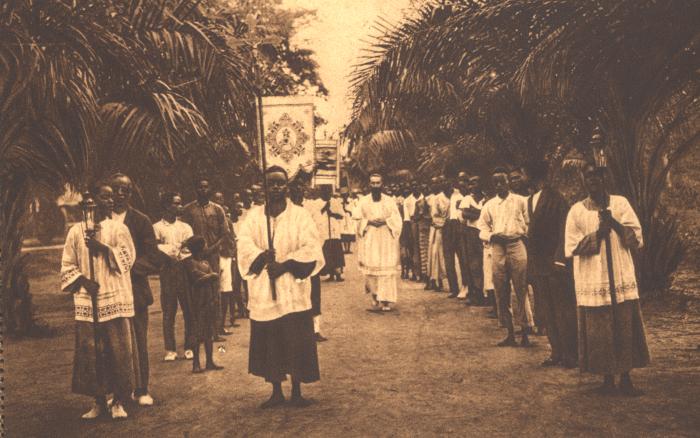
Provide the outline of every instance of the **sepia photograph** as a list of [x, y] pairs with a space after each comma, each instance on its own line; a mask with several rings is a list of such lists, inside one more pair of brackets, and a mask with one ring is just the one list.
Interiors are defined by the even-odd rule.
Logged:
[[0, 436], [14, 438], [63, 437], [700, 437], [700, 0], [0, 0]]

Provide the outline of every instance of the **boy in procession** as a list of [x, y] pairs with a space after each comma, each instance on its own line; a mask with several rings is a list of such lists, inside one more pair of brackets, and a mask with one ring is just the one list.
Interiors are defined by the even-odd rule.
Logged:
[[439, 292], [443, 292], [443, 281], [447, 276], [447, 272], [445, 264], [444, 239], [443, 231], [449, 216], [450, 200], [446, 192], [451, 193], [447, 188], [447, 184], [442, 178], [434, 178], [433, 184], [433, 195], [429, 201], [431, 220], [430, 248], [429, 257], [430, 281], [430, 289]]
[[511, 309], [511, 293], [510, 282], [512, 282], [518, 302], [518, 311], [516, 317], [522, 329], [521, 347], [530, 346], [529, 335], [531, 331], [531, 316], [528, 298], [527, 269], [527, 254], [524, 240], [527, 235], [528, 219], [525, 198], [510, 192], [507, 171], [502, 168], [495, 168], [492, 177], [496, 192], [496, 196], [485, 203], [480, 216], [478, 224], [482, 241], [490, 243], [492, 252], [493, 280], [498, 308], [498, 315], [501, 323], [508, 331], [507, 337], [498, 343], [499, 347], [516, 346], [513, 313]]
[[189, 250], [183, 245], [193, 234], [191, 227], [178, 219], [182, 212], [182, 199], [178, 193], [169, 192], [162, 195], [161, 205], [164, 211], [162, 219], [153, 225], [155, 235], [162, 261], [160, 274], [161, 300], [161, 306], [163, 314], [163, 334], [166, 351], [164, 361], [173, 361], [177, 359], [176, 345], [174, 327], [178, 303], [182, 310], [185, 328], [185, 359], [192, 359], [193, 355], [191, 342], [191, 309], [184, 281], [185, 281], [183, 268], [180, 262], [189, 255]]
[[[322, 249], [315, 223], [307, 211], [287, 199], [288, 183], [288, 173], [282, 167], [272, 166], [265, 171], [269, 193], [269, 204], [262, 208], [251, 210], [247, 218], [241, 225], [238, 243], [238, 266], [249, 286], [249, 306], [251, 325], [251, 332], [249, 352], [249, 372], [264, 379], [272, 384], [272, 396], [260, 406], [264, 409], [279, 406], [285, 402], [281, 384], [289, 373], [292, 380], [292, 391], [291, 404], [300, 407], [307, 406], [311, 401], [302, 397], [301, 383], [313, 383], [320, 378], [312, 315], [311, 288], [309, 277], [315, 275], [323, 268], [324, 262]], [[268, 240], [266, 212], [269, 216], [274, 250], [270, 248]]]
[[466, 188], [468, 193], [461, 201], [458, 207], [462, 212], [463, 222], [462, 244], [465, 257], [464, 271], [468, 290], [467, 305], [481, 305], [484, 301], [484, 244], [479, 237], [478, 220], [485, 202], [485, 197], [481, 189], [481, 182], [479, 176], [473, 176], [467, 179]]
[[[213, 340], [219, 330], [218, 310], [219, 302], [219, 289], [220, 280], [219, 275], [213, 272], [207, 260], [206, 241], [202, 236], [195, 235], [188, 239], [185, 244], [192, 255], [182, 262], [187, 278], [188, 295], [192, 306], [191, 310], [192, 320], [192, 337], [191, 342], [193, 346], [193, 373], [197, 374], [206, 371], [224, 369], [213, 362]], [[204, 343], [206, 362], [204, 370], [200, 366], [200, 345]]]
[[[96, 205], [94, 234], [87, 229], [84, 222], [77, 223], [69, 230], [63, 250], [61, 266], [61, 290], [73, 294], [75, 321], [75, 349], [72, 384], [72, 392], [94, 397], [96, 404], [81, 418], [92, 419], [109, 412], [114, 419], [127, 418], [124, 408], [139, 381], [138, 353], [132, 321], [134, 314], [134, 300], [130, 272], [137, 255], [127, 226], [110, 219], [113, 206], [113, 191], [108, 182], [95, 184], [92, 192]], [[111, 393], [114, 398], [108, 407], [106, 396]], [[93, 296], [98, 308], [93, 309]], [[94, 266], [90, 269], [90, 257]], [[97, 322], [93, 319], [97, 314]]]

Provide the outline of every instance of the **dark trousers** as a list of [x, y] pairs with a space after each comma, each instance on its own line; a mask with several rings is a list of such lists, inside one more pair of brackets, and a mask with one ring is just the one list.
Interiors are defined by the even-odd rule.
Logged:
[[140, 383], [139, 387], [135, 389], [134, 396], [139, 396], [148, 394], [149, 373], [148, 346], [148, 323], [149, 319], [148, 310], [148, 306], [135, 308], [135, 315], [133, 318], [133, 322], [139, 361], [139, 371], [140, 379], [136, 380]]
[[479, 236], [479, 230], [472, 227], [463, 227], [462, 232], [462, 245], [464, 257], [464, 261], [462, 275], [464, 283], [468, 286], [470, 300], [480, 302], [484, 299], [483, 291], [484, 285], [483, 260], [483, 244]]
[[247, 311], [246, 307], [244, 303], [243, 290], [246, 285], [241, 276], [238, 266], [236, 262], [234, 262], [233, 271], [233, 290], [232, 303], [231, 312], [232, 316], [231, 319], [233, 324], [234, 319], [233, 314], [235, 308], [240, 316], [244, 316]]
[[535, 296], [540, 296], [540, 310], [543, 314], [547, 323], [546, 328], [547, 334], [551, 347], [551, 357], [556, 361], [560, 361], [567, 365], [574, 366], [577, 362], [578, 349], [577, 342], [577, 320], [575, 291], [572, 277], [566, 272], [555, 272], [547, 275], [536, 275], [532, 277]]
[[463, 276], [464, 274], [464, 256], [461, 250], [461, 223], [457, 220], [452, 219], [447, 221], [443, 230], [443, 248], [446, 270], [450, 292], [451, 294], [459, 294], [459, 285], [456, 272], [455, 263], [455, 255], [457, 258]]
[[231, 325], [233, 325], [235, 321], [235, 305], [234, 292], [221, 292], [220, 296], [221, 300], [221, 317], [219, 327], [221, 331], [223, 331], [227, 313], [228, 312], [230, 320]]
[[161, 306], [163, 314], [163, 333], [165, 348], [166, 351], [177, 351], [174, 326], [178, 305], [179, 304], [183, 315], [185, 330], [185, 349], [192, 349], [192, 345], [190, 345], [191, 335], [191, 315], [189, 303], [186, 291], [185, 277], [181, 264], [172, 264], [174, 265], [163, 268], [160, 274], [161, 296]]

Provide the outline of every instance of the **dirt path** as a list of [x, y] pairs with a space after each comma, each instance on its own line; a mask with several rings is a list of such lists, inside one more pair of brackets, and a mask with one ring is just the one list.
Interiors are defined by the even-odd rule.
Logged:
[[462, 436], [696, 436], [700, 428], [700, 354], [696, 350], [699, 319], [689, 319], [687, 310], [676, 312], [645, 305], [653, 367], [635, 372], [638, 383], [648, 394], [639, 399], [603, 398], [590, 392], [598, 381], [575, 370], [543, 369], [538, 364], [548, 355], [545, 338], [537, 338], [538, 346], [533, 349], [502, 349], [492, 347], [503, 335], [482, 308], [467, 308], [443, 294], [425, 292], [413, 283], [402, 283], [397, 313], [381, 315], [367, 313], [362, 284], [352, 259], [345, 284], [323, 283], [323, 333], [331, 340], [319, 346], [322, 381], [305, 387], [305, 392], [319, 402], [306, 410], [284, 409], [260, 412], [256, 406], [268, 396], [269, 387], [261, 380], [247, 374], [248, 321], [243, 321], [226, 343], [226, 353], [218, 353], [218, 361], [227, 368], [223, 372], [193, 376], [188, 361], [162, 362], [161, 312], [158, 303], [151, 307], [150, 340], [152, 393], [158, 404], [149, 408], [131, 407], [129, 420], [118, 423], [108, 420], [86, 423], [78, 419], [91, 401], [69, 392], [74, 339], [69, 297], [58, 293], [57, 279], [40, 270], [33, 285], [39, 316], [57, 330], [56, 337], [5, 343], [6, 368], [5, 418], [8, 436], [247, 436], [280, 434], [290, 436], [428, 436], [452, 434]]

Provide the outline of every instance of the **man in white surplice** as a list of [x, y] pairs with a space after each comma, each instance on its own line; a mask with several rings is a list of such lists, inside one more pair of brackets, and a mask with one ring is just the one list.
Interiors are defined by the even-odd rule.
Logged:
[[361, 237], [360, 244], [362, 249], [359, 253], [359, 266], [361, 271], [365, 276], [366, 283], [365, 288], [372, 296], [373, 311], [391, 311], [390, 303], [397, 302], [398, 276], [400, 269], [400, 262], [399, 239], [402, 227], [402, 219], [394, 199], [382, 193], [383, 181], [382, 176], [374, 173], [370, 178], [370, 194], [361, 198], [358, 205], [357, 212], [360, 222], [359, 233]]

